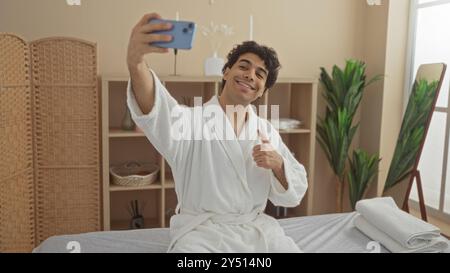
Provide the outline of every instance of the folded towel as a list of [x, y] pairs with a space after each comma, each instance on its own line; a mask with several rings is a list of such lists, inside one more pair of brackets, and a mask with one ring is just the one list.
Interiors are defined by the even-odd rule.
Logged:
[[440, 230], [436, 227], [417, 218], [399, 209], [396, 205], [395, 201], [390, 197], [385, 197], [358, 201], [356, 205], [356, 210], [362, 216], [355, 219], [355, 226], [372, 239], [378, 241], [392, 252], [418, 252], [437, 251], [446, 249], [448, 245], [448, 241], [440, 235]]
[[378, 242], [391, 252], [396, 253], [436, 253], [444, 251], [448, 246], [448, 240], [441, 236], [432, 239], [427, 243], [419, 247], [413, 248], [407, 248], [403, 246], [384, 232], [380, 230], [373, 225], [368, 222], [363, 216], [359, 215], [355, 217], [354, 222], [355, 227], [367, 236], [373, 240]]

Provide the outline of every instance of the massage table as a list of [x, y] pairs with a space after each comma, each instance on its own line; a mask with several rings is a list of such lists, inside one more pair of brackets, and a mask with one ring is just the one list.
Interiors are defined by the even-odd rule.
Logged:
[[[389, 252], [382, 246], [378, 247], [370, 238], [366, 236], [353, 226], [353, 220], [357, 215], [356, 211], [351, 213], [329, 214], [323, 215], [288, 218], [278, 220], [288, 236], [292, 237], [301, 250], [312, 253], [362, 253], [379, 252], [384, 253]], [[152, 229], [143, 229], [133, 230], [96, 232], [72, 235], [53, 236], [43, 242], [32, 251], [35, 253], [69, 253], [68, 247], [68, 243], [72, 241], [78, 242], [82, 253], [94, 253], [98, 252], [105, 253], [123, 252], [140, 253], [159, 253], [166, 252], [169, 244], [169, 228], [154, 228]]]

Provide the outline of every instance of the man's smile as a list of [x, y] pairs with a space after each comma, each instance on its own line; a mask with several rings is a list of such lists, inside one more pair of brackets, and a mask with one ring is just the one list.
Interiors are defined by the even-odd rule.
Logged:
[[257, 89], [250, 84], [250, 83], [237, 79], [235, 79], [235, 81], [238, 85], [243, 87], [247, 89], [251, 89], [249, 90], [254, 91]]

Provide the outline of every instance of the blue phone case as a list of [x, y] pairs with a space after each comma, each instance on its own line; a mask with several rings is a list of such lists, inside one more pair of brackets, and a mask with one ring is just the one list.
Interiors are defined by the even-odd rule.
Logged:
[[164, 22], [168, 22], [172, 24], [172, 29], [165, 31], [156, 31], [152, 33], [165, 34], [172, 35], [173, 39], [169, 42], [156, 42], [152, 43], [152, 45], [165, 48], [184, 49], [192, 49], [193, 40], [196, 31], [196, 27], [195, 23], [187, 21], [163, 20], [157, 19], [153, 19], [148, 23], [154, 24]]

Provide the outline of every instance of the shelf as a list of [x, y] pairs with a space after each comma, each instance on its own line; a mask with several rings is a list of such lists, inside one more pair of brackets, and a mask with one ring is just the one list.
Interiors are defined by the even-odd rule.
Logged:
[[[112, 220], [111, 223], [111, 230], [131, 230], [129, 226], [130, 226], [130, 220]], [[158, 219], [154, 218], [144, 218], [144, 227], [145, 229], [152, 228], [159, 228], [160, 226]]]
[[[110, 185], [109, 189], [111, 193], [112, 192], [135, 191], [148, 190], [162, 189], [162, 186], [160, 181], [158, 181], [150, 185], [144, 186], [135, 186], [137, 187], [131, 186], [124, 186]], [[166, 179], [165, 186], [164, 188], [169, 189], [175, 188], [175, 186], [174, 181], [170, 179]]]
[[287, 130], [279, 130], [279, 133], [282, 134], [308, 134], [312, 131], [309, 129], [289, 129]]
[[165, 183], [164, 188], [171, 188], [169, 189], [175, 188], [175, 184], [173, 180], [174, 179], [167, 178], [166, 179]]
[[127, 131], [120, 129], [113, 128], [112, 130], [110, 127], [109, 132], [109, 138], [119, 138], [138, 137], [143, 137], [145, 136], [143, 132], [133, 131]]
[[109, 189], [111, 193], [112, 192], [133, 191], [148, 190], [162, 189], [161, 181], [157, 181], [152, 184], [144, 186], [124, 186], [110, 185]]

